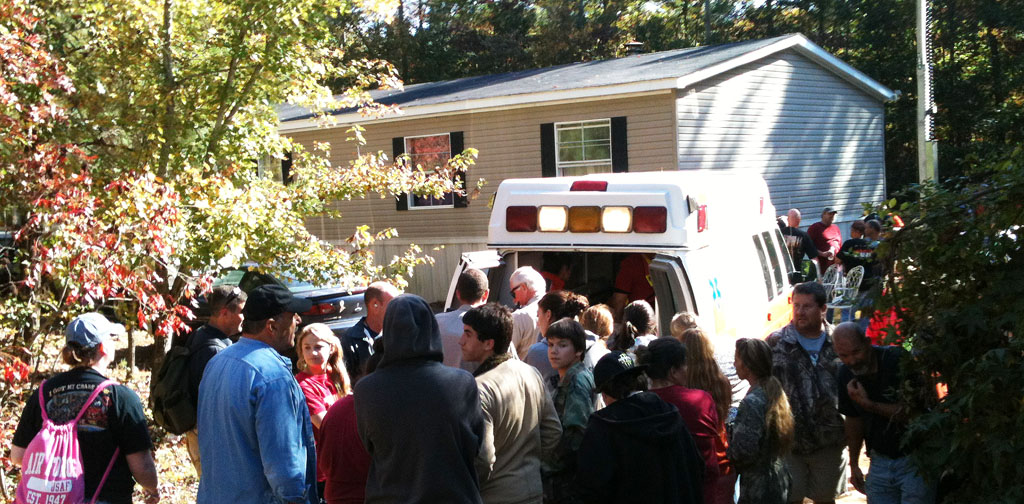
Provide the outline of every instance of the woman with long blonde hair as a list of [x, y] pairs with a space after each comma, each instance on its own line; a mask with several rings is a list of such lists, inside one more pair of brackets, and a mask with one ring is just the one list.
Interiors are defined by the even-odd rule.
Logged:
[[794, 443], [794, 422], [788, 399], [779, 380], [771, 374], [772, 359], [770, 347], [763, 340], [743, 338], [736, 341], [735, 366], [739, 377], [750, 382], [750, 389], [741, 403], [731, 432], [728, 456], [741, 475], [738, 504], [782, 504], [787, 502], [791, 479], [782, 459]]
[[[320, 323], [315, 323], [304, 327], [296, 342], [297, 362], [300, 371], [295, 377], [305, 397], [313, 428], [315, 444], [319, 446], [321, 442], [320, 426], [330, 407], [339, 399], [351, 393], [351, 382], [344, 364], [341, 342], [327, 325]], [[319, 469], [317, 476], [319, 495], [323, 495], [326, 477]]]
[[719, 476], [716, 489], [715, 502], [732, 504], [736, 478], [736, 474], [726, 454], [728, 444], [725, 426], [729, 416], [732, 399], [732, 386], [723, 373], [714, 357], [714, 349], [712, 343], [703, 330], [698, 327], [692, 327], [683, 331], [677, 338], [682, 341], [686, 348], [685, 386], [689, 388], [703, 390], [709, 393], [714, 401], [719, 423], [718, 428], [719, 442], [715, 444], [719, 460]]

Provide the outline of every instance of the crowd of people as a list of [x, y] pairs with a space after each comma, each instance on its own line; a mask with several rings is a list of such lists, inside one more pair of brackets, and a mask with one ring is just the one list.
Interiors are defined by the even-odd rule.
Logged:
[[[657, 335], [655, 314], [644, 293], [592, 307], [586, 297], [566, 290], [548, 290], [544, 276], [529, 266], [511, 273], [510, 286], [516, 310], [491, 302], [487, 274], [469, 268], [456, 282], [457, 310], [435, 314], [426, 300], [379, 281], [365, 291], [366, 316], [340, 338], [322, 323], [298, 328], [311, 303], [278, 286], [261, 286], [246, 294], [236, 288], [218, 287], [209, 295], [210, 322], [190, 336], [190, 383], [196, 399], [197, 424], [186, 438], [199, 481], [197, 502], [383, 503], [392, 502], [540, 503], [633, 502], [706, 504], [745, 503], [832, 502], [845, 491], [847, 478], [873, 502], [932, 503], [931, 486], [916, 473], [902, 439], [906, 421], [913, 413], [895, 395], [906, 379], [900, 372], [903, 348], [872, 346], [859, 324], [826, 322], [824, 288], [814, 281], [797, 284], [792, 294], [793, 322], [764, 339], [742, 338], [734, 342], [734, 372], [750, 385], [745, 397], [737, 398], [714, 356], [713, 342], [690, 313], [676, 314], [667, 334]], [[87, 493], [104, 503], [130, 502], [135, 482], [142, 486], [147, 502], [158, 502], [157, 478], [142, 404], [136, 394], [120, 384], [91, 396], [112, 361], [114, 325], [96, 313], [81, 316], [68, 326], [64, 359], [73, 368], [44, 382], [39, 401], [28, 401], [12, 442], [12, 460], [18, 465], [46, 415], [60, 423], [82, 408], [88, 411], [79, 426]], [[866, 478], [857, 460], [865, 443], [872, 461]], [[297, 373], [286, 354], [295, 349]], [[113, 471], [102, 471], [113, 455]]]

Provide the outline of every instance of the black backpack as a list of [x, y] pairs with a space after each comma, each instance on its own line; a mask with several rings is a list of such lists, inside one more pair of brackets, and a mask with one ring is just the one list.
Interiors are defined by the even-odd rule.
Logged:
[[[197, 414], [195, 406], [197, 398], [192, 397], [189, 379], [189, 365], [191, 354], [189, 345], [175, 345], [166, 355], [159, 370], [151, 377], [150, 404], [155, 422], [171, 434], [180, 435], [195, 427], [197, 420]], [[225, 347], [218, 340], [212, 340], [208, 345], [218, 347]]]

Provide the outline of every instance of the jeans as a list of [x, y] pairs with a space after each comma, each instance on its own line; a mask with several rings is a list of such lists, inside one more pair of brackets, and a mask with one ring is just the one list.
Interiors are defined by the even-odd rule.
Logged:
[[870, 467], [865, 482], [868, 504], [933, 504], [935, 500], [935, 493], [934, 486], [926, 482], [918, 473], [909, 457], [891, 458], [872, 452], [870, 456]]

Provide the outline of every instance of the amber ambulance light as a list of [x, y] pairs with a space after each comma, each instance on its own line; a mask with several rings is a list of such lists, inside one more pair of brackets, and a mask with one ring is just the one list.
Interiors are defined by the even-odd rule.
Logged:
[[639, 233], [662, 233], [666, 232], [667, 226], [667, 208], [659, 206], [648, 206], [644, 207], [635, 207], [633, 211], [633, 231]]
[[569, 216], [568, 227], [570, 232], [577, 233], [588, 233], [599, 232], [601, 229], [601, 208], [596, 206], [575, 206], [569, 208]]
[[604, 207], [601, 218], [603, 231], [617, 233], [626, 233], [631, 231], [632, 215], [632, 211], [631, 207], [625, 206], [611, 206]]
[[506, 230], [510, 232], [533, 232], [537, 231], [538, 212], [536, 207], [532, 206], [510, 206], [506, 208]]
[[572, 183], [569, 191], [606, 191], [608, 182], [607, 181], [589, 180], [579, 180]]
[[540, 206], [538, 212], [538, 216], [539, 230], [543, 232], [564, 232], [567, 226], [568, 214], [566, 206]]

